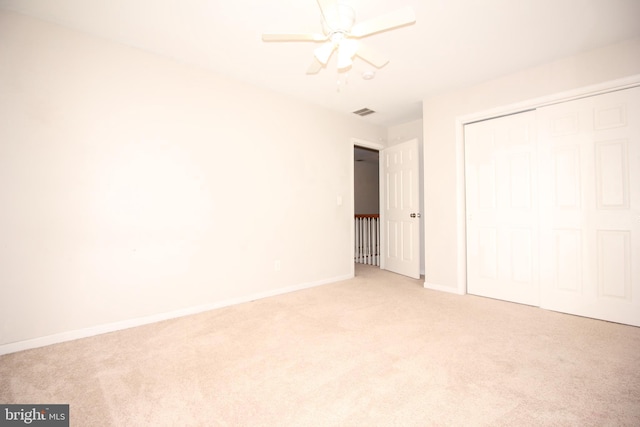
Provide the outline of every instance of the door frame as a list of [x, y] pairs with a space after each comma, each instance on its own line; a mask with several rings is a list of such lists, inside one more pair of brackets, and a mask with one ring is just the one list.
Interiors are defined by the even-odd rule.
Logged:
[[[357, 146], [374, 150], [380, 152], [385, 148], [384, 144], [356, 138], [350, 138], [350, 160], [349, 164], [350, 172], [350, 198], [351, 202], [349, 208], [350, 228], [350, 261], [351, 277], [355, 276], [355, 265], [354, 261], [355, 255], [355, 227], [354, 223], [355, 207], [355, 191], [354, 148]], [[381, 209], [384, 195], [384, 189], [382, 185], [379, 186], [380, 220], [381, 231], [380, 240], [380, 247], [382, 248], [385, 242], [382, 230], [382, 225], [384, 222], [383, 213]], [[383, 257], [380, 255], [380, 269], [384, 269], [384, 264]], [[379, 168], [382, 166], [379, 161]]]
[[[455, 127], [456, 135], [456, 191], [457, 213], [456, 217], [457, 225], [457, 270], [458, 282], [454, 293], [461, 294], [467, 294], [466, 223], [465, 168], [464, 153], [464, 126], [477, 121], [490, 119], [517, 113], [550, 105], [613, 91], [626, 89], [640, 85], [640, 73], [636, 75], [548, 95], [456, 117]], [[450, 288], [445, 290], [452, 292]]]

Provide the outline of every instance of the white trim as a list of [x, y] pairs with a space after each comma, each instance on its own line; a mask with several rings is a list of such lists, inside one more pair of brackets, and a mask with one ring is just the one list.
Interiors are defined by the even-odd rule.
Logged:
[[12, 343], [0, 345], [0, 355], [12, 353], [84, 338], [141, 326], [167, 320], [191, 315], [275, 296], [350, 279], [354, 277], [352, 273], [345, 275], [291, 286], [254, 294], [242, 297], [234, 298], [200, 306], [196, 306], [180, 310], [100, 325], [91, 327]]
[[494, 118], [505, 115], [516, 113], [586, 97], [629, 88], [640, 85], [640, 74], [570, 90], [511, 104], [456, 117], [456, 176], [457, 180], [456, 195], [458, 205], [457, 220], [458, 266], [457, 264], [458, 281], [456, 293], [465, 294], [467, 290], [466, 271], [466, 221], [464, 161], [464, 125], [472, 122]]
[[385, 178], [384, 155], [382, 148], [379, 152], [379, 158], [378, 169], [379, 180], [378, 184], [379, 188], [379, 230], [380, 232], [378, 245], [379, 243], [378, 257], [380, 270], [386, 270], [386, 258], [384, 255], [387, 243], [386, 234], [386, 223], [385, 218], [386, 218], [384, 206], [384, 201], [387, 197], [386, 192]]
[[423, 285], [424, 288], [432, 290], [445, 292], [454, 294], [459, 295], [464, 295], [465, 292], [461, 292], [458, 287], [455, 288], [447, 286], [435, 284], [430, 283], [425, 281]]
[[[456, 179], [458, 183], [456, 187], [456, 196], [458, 209], [457, 212], [457, 245], [458, 249], [457, 258], [457, 275], [458, 279], [457, 286], [455, 293], [460, 294], [466, 294], [467, 263], [466, 254], [466, 205], [465, 182], [464, 129], [464, 124], [460, 125], [456, 120]], [[462, 141], [461, 145], [458, 141]]]
[[369, 141], [356, 138], [351, 138], [352, 145], [357, 146], [363, 147], [379, 151], [385, 148], [384, 144]]
[[356, 140], [352, 138], [351, 141], [349, 156], [350, 160], [349, 164], [350, 196], [350, 206], [347, 207], [349, 217], [350, 247], [349, 255], [350, 254], [349, 270], [352, 276], [355, 276], [355, 226], [354, 222], [355, 206], [355, 167], [354, 148], [356, 144]]

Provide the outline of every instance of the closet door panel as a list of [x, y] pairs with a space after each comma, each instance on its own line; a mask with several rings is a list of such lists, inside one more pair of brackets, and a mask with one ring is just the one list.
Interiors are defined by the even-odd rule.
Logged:
[[537, 109], [540, 183], [539, 201], [540, 207], [540, 263], [541, 307], [549, 309], [611, 321], [640, 326], [640, 88], [632, 88], [545, 107]]
[[538, 269], [537, 202], [537, 158], [535, 140], [535, 112], [527, 112], [471, 124], [465, 126], [465, 149], [466, 177], [468, 293], [531, 305], [539, 305], [539, 294], [537, 274]]

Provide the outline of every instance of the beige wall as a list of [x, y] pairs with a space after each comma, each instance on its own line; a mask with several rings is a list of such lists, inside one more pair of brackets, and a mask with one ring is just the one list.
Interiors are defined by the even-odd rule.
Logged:
[[132, 319], [149, 318], [348, 277], [354, 271], [351, 257], [352, 193], [351, 138], [383, 140], [386, 130], [294, 100], [219, 77], [211, 73], [147, 53], [3, 11], [0, 15], [0, 234], [0, 284], [0, 345], [49, 336], [74, 337], [72, 331], [131, 324]]
[[461, 171], [463, 164], [458, 161], [461, 149], [456, 144], [456, 119], [471, 114], [529, 100], [629, 76], [640, 73], [640, 38], [606, 47], [513, 74], [472, 87], [425, 99], [423, 103], [424, 139], [425, 231], [425, 285], [438, 289], [457, 291], [459, 284], [464, 282], [463, 271], [459, 269], [460, 252], [463, 247], [459, 240], [465, 241], [460, 223], [464, 223], [463, 204], [459, 203], [457, 192], [463, 184]]
[[422, 145], [423, 139], [423, 120], [417, 120], [398, 125], [389, 127], [387, 130], [387, 142], [386, 146], [392, 146], [413, 139], [418, 139], [420, 147]]

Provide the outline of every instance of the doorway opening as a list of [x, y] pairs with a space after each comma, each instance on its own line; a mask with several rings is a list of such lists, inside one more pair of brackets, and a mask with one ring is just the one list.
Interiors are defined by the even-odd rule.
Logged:
[[379, 215], [380, 211], [379, 160], [379, 151], [364, 147], [354, 146], [354, 213], [357, 215]]
[[379, 150], [372, 148], [354, 145], [353, 152], [353, 158], [354, 224], [354, 264], [365, 264], [380, 267], [380, 181]]

